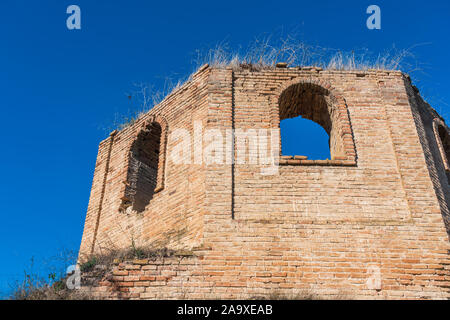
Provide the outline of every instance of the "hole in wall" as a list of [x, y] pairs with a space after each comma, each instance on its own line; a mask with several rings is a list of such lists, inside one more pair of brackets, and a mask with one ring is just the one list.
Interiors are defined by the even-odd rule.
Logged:
[[335, 109], [333, 100], [328, 90], [321, 86], [313, 83], [298, 83], [290, 86], [281, 93], [279, 100], [279, 111], [281, 138], [281, 154], [287, 156], [306, 156], [311, 160], [319, 160], [332, 159], [345, 156], [344, 147], [344, 143], [341, 132], [339, 114]]
[[450, 157], [450, 135], [447, 130], [443, 125], [438, 125], [438, 135], [441, 141], [440, 140], [441, 144], [443, 150], [441, 150], [442, 155], [442, 159], [444, 163], [444, 167], [446, 171], [447, 179], [447, 181], [450, 185], [450, 165], [449, 161]]
[[142, 212], [153, 197], [157, 185], [159, 161], [160, 157], [161, 131], [161, 127], [158, 123], [153, 122], [140, 132], [137, 138], [132, 145], [130, 155], [128, 173], [128, 185], [126, 192], [127, 205], [132, 207], [133, 211]]
[[294, 155], [307, 156], [310, 160], [326, 159], [330, 159], [329, 136], [323, 127], [313, 121], [303, 118], [300, 116], [289, 119], [285, 119], [280, 122], [280, 131], [282, 144], [281, 147], [282, 154], [287, 155]]

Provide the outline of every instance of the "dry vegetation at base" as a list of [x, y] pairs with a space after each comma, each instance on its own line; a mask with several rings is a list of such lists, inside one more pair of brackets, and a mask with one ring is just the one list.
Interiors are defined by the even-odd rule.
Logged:
[[112, 250], [105, 254], [99, 254], [88, 257], [85, 260], [80, 266], [81, 272], [98, 272], [99, 278], [107, 272], [112, 269], [113, 266], [121, 262], [130, 261], [137, 259], [152, 259], [164, 257], [170, 257], [177, 254], [179, 252], [165, 248], [156, 249], [149, 247], [134, 247], [134, 246], [127, 250]]
[[[47, 272], [51, 272], [45, 277], [41, 276], [38, 272], [34, 271], [35, 260], [32, 257], [31, 263], [27, 270], [24, 270], [24, 278], [20, 281], [18, 281], [11, 285], [12, 292], [8, 298], [11, 300], [87, 300], [92, 299], [91, 295], [85, 291], [77, 290], [69, 290], [66, 285], [66, 269], [69, 265], [73, 265], [76, 260], [76, 256], [75, 252], [68, 250], [61, 250], [57, 257], [53, 257], [42, 263], [46, 265]], [[58, 266], [59, 272], [55, 270], [55, 262]]]
[[85, 258], [83, 263], [79, 265], [81, 273], [81, 290], [69, 290], [66, 285], [67, 275], [61, 272], [58, 276], [56, 273], [50, 273], [48, 277], [44, 278], [33, 272], [29, 271], [24, 271], [24, 279], [20, 282], [13, 284], [13, 291], [9, 298], [12, 300], [83, 300], [100, 299], [92, 294], [90, 289], [95, 286], [111, 272], [114, 266], [121, 262], [132, 261], [135, 259], [154, 259], [164, 257], [170, 257], [181, 253], [178, 251], [170, 250], [166, 248], [142, 247], [136, 247], [133, 242], [129, 249], [119, 250], [109, 250], [104, 254], [96, 254]]
[[[184, 256], [193, 255], [193, 253], [183, 250], [170, 250], [166, 248], [135, 247], [133, 243], [129, 249], [121, 250], [111, 250], [105, 254], [98, 254], [88, 257], [79, 265], [81, 273], [81, 289], [75, 290], [68, 289], [66, 285], [66, 281], [70, 274], [61, 276], [57, 279], [52, 273], [47, 280], [39, 277], [35, 274], [25, 272], [25, 278], [22, 283], [18, 283], [13, 293], [10, 297], [11, 300], [98, 300], [105, 299], [100, 295], [95, 293], [95, 287], [101, 285], [101, 282], [112, 278], [112, 270], [119, 264], [132, 264], [137, 260], [151, 260], [182, 255]], [[341, 293], [326, 295], [320, 294], [311, 289], [284, 291], [275, 288], [269, 290], [264, 294], [250, 297], [249, 300], [351, 300], [350, 295]], [[114, 290], [114, 283], [111, 289]], [[210, 299], [215, 299], [212, 295]]]
[[64, 279], [62, 279], [51, 285], [47, 284], [31, 284], [17, 289], [10, 298], [12, 300], [91, 300], [96, 299], [89, 291], [81, 290], [69, 290], [66, 286]]

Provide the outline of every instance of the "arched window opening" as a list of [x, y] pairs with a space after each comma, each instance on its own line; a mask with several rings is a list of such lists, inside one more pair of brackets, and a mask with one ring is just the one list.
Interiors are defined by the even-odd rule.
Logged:
[[449, 164], [450, 158], [450, 135], [447, 128], [444, 125], [441, 121], [437, 122], [437, 121], [434, 122], [435, 126], [435, 132], [438, 139], [438, 145], [439, 149], [446, 173], [448, 182], [450, 185], [450, 162]]
[[285, 119], [280, 122], [280, 131], [282, 144], [281, 148], [282, 154], [291, 155], [298, 155], [305, 156], [309, 159], [313, 160], [320, 159], [330, 159], [329, 135], [322, 126], [313, 121], [303, 118], [300, 116], [295, 118]]
[[[297, 130], [297, 134], [290, 134], [291, 129], [281, 133], [281, 151], [283, 156], [312, 156], [317, 159], [323, 159], [340, 157], [345, 156], [343, 141], [339, 126], [339, 113], [335, 111], [334, 104], [328, 90], [320, 86], [313, 83], [298, 83], [290, 86], [281, 93], [279, 100], [280, 130], [285, 131], [283, 127], [287, 126], [296, 125], [303, 127]], [[308, 122], [295, 120], [288, 124], [288, 122], [282, 120], [297, 118], [309, 119], [321, 126], [328, 135], [328, 150], [324, 151], [319, 149], [315, 142], [322, 140], [327, 140], [323, 132], [318, 134]], [[292, 152], [291, 149], [297, 154], [290, 154], [285, 152]], [[291, 147], [292, 143], [296, 144], [295, 148]]]
[[143, 129], [138, 135], [131, 148], [129, 161], [127, 185], [124, 203], [123, 201], [122, 209], [132, 206], [133, 211], [142, 212], [152, 199], [158, 184], [158, 170], [160, 162], [161, 136], [162, 128], [157, 122], [152, 122]]

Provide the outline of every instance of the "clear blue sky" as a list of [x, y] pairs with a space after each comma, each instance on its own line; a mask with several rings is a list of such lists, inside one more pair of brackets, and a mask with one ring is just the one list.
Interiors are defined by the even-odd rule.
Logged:
[[[450, 115], [450, 3], [446, 1], [260, 1], [178, 1], [48, 0], [35, 1], [1, 0], [0, 5], [0, 93], [1, 118], [0, 197], [1, 202], [0, 245], [0, 292], [7, 293], [8, 283], [21, 278], [32, 257], [36, 259], [39, 271], [41, 262], [55, 255], [62, 248], [78, 250], [80, 243], [93, 174], [98, 144], [107, 134], [115, 119], [115, 114], [126, 115], [131, 107], [125, 96], [133, 82], [149, 82], [160, 88], [168, 77], [175, 80], [192, 72], [194, 67], [195, 50], [208, 48], [225, 39], [232, 47], [245, 46], [257, 36], [283, 27], [287, 29], [297, 27], [303, 40], [312, 44], [345, 50], [351, 50], [364, 47], [374, 52], [380, 52], [395, 45], [402, 49], [421, 43], [429, 43], [413, 50], [425, 71], [413, 74], [423, 96], [448, 119]], [[66, 27], [66, 7], [71, 4], [80, 5], [82, 13], [82, 30], [69, 31]], [[366, 8], [371, 4], [380, 5], [382, 13], [382, 30], [366, 29]]]

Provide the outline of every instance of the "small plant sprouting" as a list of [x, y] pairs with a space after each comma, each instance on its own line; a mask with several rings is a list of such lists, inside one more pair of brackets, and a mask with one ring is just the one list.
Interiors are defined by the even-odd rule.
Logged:
[[136, 247], [134, 239], [132, 239], [131, 247], [131, 251], [133, 256], [133, 258], [142, 259], [145, 257], [145, 252], [142, 248]]
[[89, 260], [82, 264], [81, 264], [80, 268], [81, 272], [88, 272], [93, 270], [97, 264], [98, 263], [97, 258], [98, 257], [92, 256]]

